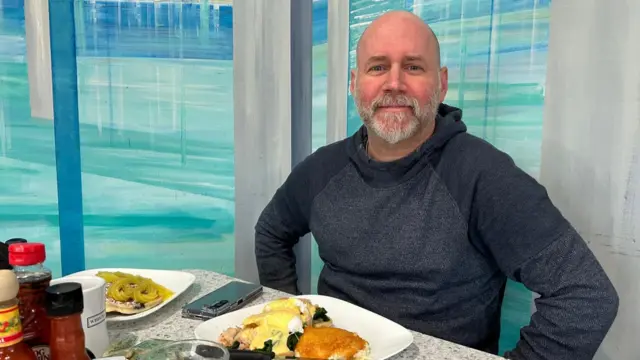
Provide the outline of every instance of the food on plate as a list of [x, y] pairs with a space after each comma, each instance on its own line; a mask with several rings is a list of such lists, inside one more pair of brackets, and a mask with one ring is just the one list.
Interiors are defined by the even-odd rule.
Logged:
[[320, 328], [311, 328], [307, 329], [298, 341], [295, 351], [295, 356], [304, 358], [327, 359], [362, 360], [369, 359], [370, 349], [368, 342], [355, 333], [343, 329], [332, 327], [322, 327]]
[[129, 315], [140, 313], [148, 310], [158, 305], [173, 295], [172, 291], [158, 284], [151, 279], [140, 276], [122, 272], [114, 272], [100, 271], [95, 275], [105, 280], [106, 284], [106, 313], [114, 312]]
[[[301, 339], [308, 333], [306, 345], [302, 348], [303, 352], [309, 352], [308, 347], [320, 341], [316, 338], [321, 336], [314, 330], [323, 329], [332, 329], [333, 331], [327, 333], [331, 341], [326, 349], [320, 349], [320, 354], [347, 354], [349, 357], [336, 357], [342, 359], [364, 360], [368, 354], [368, 343], [353, 333], [333, 327], [333, 321], [328, 315], [326, 310], [306, 299], [292, 297], [275, 300], [268, 303], [263, 307], [262, 312], [249, 316], [243, 320], [241, 326], [229, 328], [220, 334], [217, 341], [230, 349], [247, 350], [274, 354], [278, 356], [303, 356], [298, 354]], [[312, 356], [318, 359], [333, 359], [333, 357], [322, 357]], [[355, 348], [352, 355], [348, 355]], [[363, 343], [357, 342], [359, 338]]]
[[276, 310], [251, 316], [247, 318], [243, 321], [243, 329], [236, 340], [239, 342], [238, 347], [243, 344], [245, 348], [252, 350], [263, 350], [266, 352], [273, 352], [279, 355], [292, 355], [292, 350], [289, 346], [293, 340], [288, 339], [290, 336], [297, 337], [304, 332], [303, 322], [300, 316], [294, 312], [287, 310]]
[[268, 312], [276, 310], [289, 310], [298, 311], [301, 318], [305, 326], [311, 324], [315, 327], [332, 326], [332, 321], [326, 314], [326, 310], [323, 308], [315, 306], [312, 302], [307, 299], [297, 298], [282, 298], [270, 302], [265, 305], [263, 312]]

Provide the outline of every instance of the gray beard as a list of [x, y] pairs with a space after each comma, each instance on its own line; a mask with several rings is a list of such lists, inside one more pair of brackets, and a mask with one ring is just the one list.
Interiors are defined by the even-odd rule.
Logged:
[[[387, 95], [380, 99], [374, 100], [370, 107], [363, 106], [358, 99], [358, 93], [356, 89], [356, 105], [360, 116], [367, 129], [375, 134], [389, 144], [393, 145], [410, 138], [419, 132], [423, 128], [428, 126], [435, 120], [440, 102], [438, 91], [435, 91], [428, 104], [424, 106], [420, 106], [416, 99], [408, 97], [404, 95], [395, 96]], [[376, 117], [375, 110], [378, 106], [391, 105], [389, 104], [405, 105], [410, 106], [413, 110], [413, 115], [402, 113], [387, 113]]]

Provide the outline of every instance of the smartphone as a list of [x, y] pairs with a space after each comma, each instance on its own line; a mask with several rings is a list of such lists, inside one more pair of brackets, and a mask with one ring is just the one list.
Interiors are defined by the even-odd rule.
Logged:
[[202, 320], [207, 320], [238, 309], [248, 302], [256, 298], [262, 294], [263, 288], [261, 285], [236, 281], [232, 281], [227, 284], [215, 290], [184, 306], [182, 310], [182, 316], [186, 318]]

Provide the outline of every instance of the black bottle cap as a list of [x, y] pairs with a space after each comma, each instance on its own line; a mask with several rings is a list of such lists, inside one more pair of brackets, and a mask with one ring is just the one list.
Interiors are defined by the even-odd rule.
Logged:
[[6, 245], [9, 245], [17, 243], [27, 243], [27, 240], [22, 238], [13, 238], [6, 241], [5, 242]]
[[49, 286], [46, 290], [45, 304], [47, 315], [54, 317], [67, 316], [77, 314], [81, 314], [84, 308], [82, 287], [80, 283], [71, 282], [61, 283]]
[[217, 347], [215, 347], [207, 345], [204, 345], [200, 344], [202, 345], [197, 345], [195, 351], [196, 354], [204, 359], [223, 359], [225, 354], [223, 350]]

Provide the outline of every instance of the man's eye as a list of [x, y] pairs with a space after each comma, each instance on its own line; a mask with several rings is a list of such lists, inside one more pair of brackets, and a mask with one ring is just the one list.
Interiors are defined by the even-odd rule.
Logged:
[[375, 71], [373, 72], [380, 71], [384, 70], [383, 66], [379, 65], [374, 66], [370, 67], [369, 71]]

